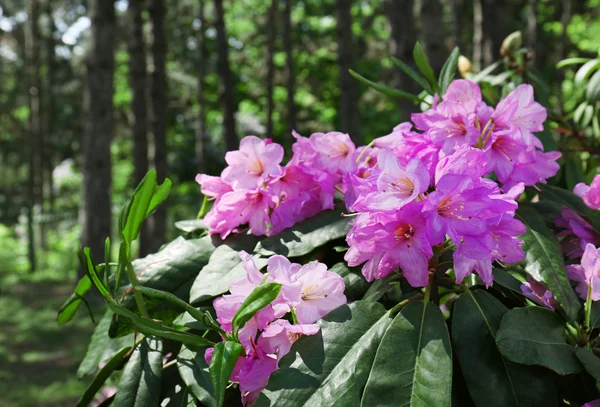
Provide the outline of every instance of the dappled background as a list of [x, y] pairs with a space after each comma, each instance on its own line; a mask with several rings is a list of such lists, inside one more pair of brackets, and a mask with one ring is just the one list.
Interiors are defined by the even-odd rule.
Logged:
[[[600, 0], [324, 0], [210, 0], [0, 0], [0, 328], [0, 406], [72, 406], [86, 387], [74, 374], [84, 354], [94, 323], [83, 306], [68, 329], [56, 326], [56, 311], [72, 291], [78, 275], [77, 246], [87, 244], [100, 259], [105, 237], [115, 233], [114, 223], [120, 207], [149, 168], [157, 168], [159, 181], [168, 176], [174, 183], [168, 203], [152, 217], [136, 248], [140, 255], [150, 253], [177, 235], [175, 221], [195, 218], [203, 201], [194, 177], [199, 171], [218, 176], [224, 165], [224, 151], [235, 149], [240, 138], [249, 134], [269, 138], [289, 148], [293, 129], [303, 135], [334, 130], [347, 131], [358, 145], [388, 133], [420, 106], [386, 97], [353, 78], [347, 70], [353, 69], [365, 77], [411, 93], [419, 90], [395, 64], [392, 57], [411, 63], [414, 43], [420, 41], [437, 73], [453, 48], [460, 47], [462, 71], [478, 72], [500, 60], [500, 45], [509, 34], [520, 30], [535, 85], [551, 112], [585, 121], [585, 108], [578, 114], [583, 89], [575, 85], [575, 70], [556, 70], [557, 62], [568, 57], [596, 57], [600, 43]], [[97, 319], [102, 313], [100, 302], [90, 297], [90, 310]]]

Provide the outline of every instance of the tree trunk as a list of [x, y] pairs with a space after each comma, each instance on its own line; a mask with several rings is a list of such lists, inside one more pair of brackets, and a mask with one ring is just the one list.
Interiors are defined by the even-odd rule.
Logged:
[[[416, 41], [413, 11], [414, 7], [414, 0], [384, 0], [385, 13], [391, 27], [391, 38], [392, 54], [398, 59], [410, 65], [414, 65], [413, 62], [412, 51]], [[394, 86], [406, 92], [414, 93], [419, 91], [415, 83], [402, 72], [398, 71]], [[401, 115], [401, 120], [408, 120], [415, 107], [413, 102], [400, 98], [397, 102]]]
[[351, 8], [353, 0], [336, 0], [335, 5], [337, 22], [336, 27], [338, 63], [338, 84], [340, 92], [339, 100], [341, 120], [340, 130], [344, 132], [349, 133], [353, 141], [358, 145], [363, 144], [360, 129], [360, 114], [358, 104], [358, 94], [357, 81], [349, 74], [349, 69], [355, 68], [354, 39], [353, 41], [352, 26]]
[[474, 17], [473, 24], [473, 64], [476, 70], [481, 70], [483, 67], [483, 44], [484, 40], [483, 27], [483, 0], [474, 0], [473, 5], [473, 13]]
[[233, 78], [229, 63], [229, 50], [228, 39], [224, 19], [223, 0], [215, 0], [214, 4], [215, 8], [215, 24], [216, 36], [217, 58], [217, 67], [219, 78], [219, 97], [222, 113], [223, 111], [223, 129], [225, 144], [228, 151], [239, 149], [239, 142], [236, 131], [235, 114], [237, 107], [234, 92]]
[[[132, 102], [131, 107], [133, 115], [133, 148], [134, 170], [134, 184], [138, 185], [148, 171], [148, 133], [147, 94], [147, 76], [146, 57], [144, 41], [142, 12], [144, 4], [144, 0], [129, 0], [128, 9], [130, 27], [129, 40], [129, 65], [130, 81], [132, 92]], [[149, 224], [146, 222], [141, 226], [139, 256], [144, 256], [150, 253], [151, 247]]]
[[273, 98], [274, 78], [275, 70], [274, 61], [276, 29], [276, 15], [278, 0], [272, 0], [271, 4], [269, 8], [267, 24], [267, 59], [266, 88], [266, 114], [267, 118], [266, 129], [266, 138], [271, 139], [273, 138]]
[[87, 58], [87, 73], [84, 105], [87, 115], [82, 143], [84, 186], [84, 204], [83, 245], [89, 247], [94, 258], [99, 261], [103, 258], [105, 238], [111, 235], [111, 159], [110, 148], [113, 130], [114, 56], [114, 44], [116, 27], [114, 4], [113, 0], [90, 0], [91, 35]]
[[296, 82], [293, 49], [293, 29], [291, 16], [292, 0], [284, 0], [285, 3], [283, 11], [283, 40], [286, 57], [286, 77], [287, 99], [287, 116], [288, 132], [286, 140], [289, 140], [289, 147], [295, 141], [291, 134], [296, 126], [296, 115], [295, 92]]
[[536, 0], [528, 0], [527, 7], [527, 45], [530, 52], [530, 60], [528, 61], [528, 65], [530, 68], [534, 68], [538, 66], [537, 61], [538, 52], [537, 51], [537, 27], [536, 4]]
[[195, 146], [197, 165], [197, 171], [202, 174], [205, 170], [205, 113], [204, 84], [206, 65], [206, 58], [205, 35], [206, 28], [205, 11], [205, 0], [199, 0], [199, 12], [198, 17], [200, 21], [200, 28], [198, 32], [197, 39], [198, 60], [197, 63], [198, 98], [199, 110], [197, 119], [196, 136], [196, 146]]
[[419, 21], [420, 19], [420, 29], [422, 36], [424, 49], [435, 74], [438, 75], [448, 55], [444, 42], [446, 35], [444, 28], [444, 19], [443, 8], [440, 0], [420, 0]]
[[449, 0], [450, 9], [452, 21], [452, 32], [454, 47], [462, 48], [461, 33], [461, 18], [462, 14], [459, 10], [459, 7], [457, 3], [460, 0]]
[[[152, 50], [153, 69], [151, 82], [152, 120], [152, 129], [154, 145], [154, 165], [156, 169], [158, 182], [162, 182], [167, 177], [166, 115], [167, 92], [166, 69], [166, 57], [167, 49], [165, 28], [164, 26], [166, 11], [164, 0], [151, 0], [150, 14], [153, 35]], [[152, 230], [151, 234], [152, 238], [151, 251], [157, 252], [166, 239], [166, 206], [163, 202], [152, 216], [151, 224]]]
[[46, 134], [45, 169], [47, 172], [49, 209], [52, 214], [55, 209], [55, 195], [53, 179], [54, 160], [53, 147], [55, 140], [55, 119], [57, 112], [55, 108], [56, 104], [55, 96], [53, 90], [55, 81], [56, 67], [56, 57], [55, 50], [56, 42], [53, 35], [56, 31], [52, 11], [52, 5], [50, 1], [47, 1], [45, 11], [49, 24], [49, 34], [46, 40], [47, 49], [46, 62], [47, 67], [45, 99], [46, 127]]

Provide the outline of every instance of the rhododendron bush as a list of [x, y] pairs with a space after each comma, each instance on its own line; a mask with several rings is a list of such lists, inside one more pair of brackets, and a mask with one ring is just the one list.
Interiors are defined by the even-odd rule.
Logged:
[[428, 86], [420, 95], [406, 95], [419, 102], [423, 110], [363, 147], [355, 145], [349, 134], [334, 132], [295, 136], [291, 152], [271, 141], [248, 135], [225, 158], [227, 165], [219, 177], [199, 174], [196, 179], [205, 197], [199, 219], [178, 223], [184, 233], [155, 254], [132, 261], [131, 243], [136, 239], [142, 222], [168, 196], [170, 181], [157, 186], [155, 172], [148, 173], [119, 217], [120, 242], [117, 263], [111, 263], [110, 240], [104, 260], [92, 259], [88, 248], [79, 255], [87, 273], [59, 313], [59, 323], [68, 322], [92, 285], [101, 292], [109, 307], [96, 330], [77, 374], [90, 377], [90, 386], [79, 403], [86, 406], [110, 376], [120, 381], [115, 397], [104, 402], [117, 405], [374, 406], [533, 406], [582, 405], [597, 398], [596, 381], [600, 379], [600, 251], [600, 176], [571, 190], [560, 187], [561, 154], [539, 138], [548, 125], [547, 110], [536, 99], [533, 87], [516, 77], [501, 87], [503, 97], [489, 97], [494, 88], [468, 78], [452, 80], [459, 56], [456, 49], [436, 80], [418, 44], [414, 56]]

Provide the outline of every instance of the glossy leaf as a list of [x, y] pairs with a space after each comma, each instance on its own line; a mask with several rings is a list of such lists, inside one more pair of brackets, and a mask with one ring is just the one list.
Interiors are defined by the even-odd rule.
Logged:
[[449, 57], [444, 64], [441, 71], [439, 78], [439, 82], [441, 90], [441, 95], [445, 94], [448, 87], [454, 78], [457, 70], [459, 55], [460, 57], [460, 52], [458, 47], [455, 47]]
[[193, 219], [191, 220], [186, 220], [175, 222], [175, 227], [180, 230], [186, 233], [192, 233], [201, 230], [207, 230], [208, 227], [202, 219]]
[[171, 302], [176, 305], [184, 311], [188, 313], [198, 321], [200, 322], [204, 321], [205, 315], [203, 312], [197, 309], [183, 301], [173, 294], [163, 291], [157, 290], [150, 288], [142, 286], [137, 286], [135, 289], [139, 291], [143, 294], [153, 298], [160, 299]]
[[257, 312], [265, 307], [275, 300], [281, 291], [282, 285], [278, 283], [266, 283], [260, 285], [253, 289], [253, 290], [244, 301], [232, 319], [232, 326], [235, 333], [244, 326]]
[[215, 407], [217, 403], [215, 398], [208, 366], [205, 360], [204, 355], [206, 348], [199, 348], [191, 346], [182, 346], [177, 358], [177, 366], [180, 374], [184, 382], [194, 395], [200, 402], [208, 407]]
[[592, 59], [584, 64], [579, 68], [574, 77], [574, 81], [576, 85], [580, 85], [588, 78], [589, 78], [593, 71], [600, 67], [600, 60], [596, 59]]
[[210, 362], [209, 371], [214, 391], [215, 397], [217, 401], [217, 407], [222, 407], [224, 403], [225, 391], [229, 383], [229, 379], [239, 357], [244, 350], [242, 345], [236, 342], [228, 341], [216, 344]]
[[343, 277], [345, 290], [344, 291], [347, 298], [354, 299], [361, 298], [366, 292], [368, 290], [369, 284], [362, 275], [359, 268], [349, 268], [344, 261], [333, 265], [330, 269], [330, 271], [334, 272]]
[[350, 74], [361, 82], [372, 88], [380, 93], [394, 98], [405, 99], [410, 100], [416, 103], [421, 101], [418, 97], [412, 94], [396, 89], [388, 87], [379, 83], [374, 82], [366, 78], [354, 71], [350, 69]]
[[123, 372], [113, 404], [114, 407], [133, 407], [156, 406], [160, 403], [161, 382], [163, 355], [163, 345], [160, 339], [146, 337], [134, 351]]
[[600, 358], [591, 351], [587, 349], [581, 348], [577, 348], [575, 352], [576, 356], [581, 363], [585, 369], [595, 380], [600, 381]]
[[428, 93], [433, 95], [432, 87], [425, 78], [415, 71], [408, 65], [400, 59], [392, 57], [391, 59], [394, 64], [412, 79]]
[[92, 286], [91, 282], [88, 275], [84, 275], [78, 282], [76, 286], [73, 294], [67, 299], [58, 312], [57, 319], [57, 324], [60, 326], [64, 325], [72, 319], [76, 313], [83, 300], [82, 299], [91, 288]]
[[495, 285], [497, 284], [509, 289], [510, 290], [519, 294], [522, 294], [521, 287], [520, 289], [522, 283], [508, 272], [502, 269], [498, 268], [493, 268], [493, 274], [494, 278], [493, 283]]
[[594, 302], [592, 303], [591, 314], [591, 326], [594, 328], [600, 328], [600, 302]]
[[504, 315], [496, 337], [496, 341], [499, 351], [508, 359], [514, 362], [526, 365], [539, 365], [550, 369], [561, 375], [576, 373], [583, 369], [575, 355], [575, 348], [567, 343], [564, 331], [565, 327], [564, 322], [555, 312], [545, 308], [532, 306], [534, 307], [514, 308]]
[[600, 98], [600, 70], [593, 74], [588, 84], [586, 92], [586, 96], [587, 100], [591, 103], [596, 103]]
[[332, 312], [320, 321], [321, 331], [315, 335], [301, 338], [294, 345], [289, 354], [280, 361], [278, 370], [272, 375], [266, 388], [258, 400], [256, 406], [355, 406], [360, 405], [362, 391], [369, 377], [377, 349], [381, 340], [392, 320], [381, 304], [369, 301], [357, 301], [351, 304], [343, 306]]
[[554, 385], [546, 370], [537, 367], [521, 365], [511, 362], [503, 357], [496, 347], [495, 338], [503, 316], [508, 310], [503, 304], [486, 291], [478, 290], [461, 294], [455, 303], [452, 318], [452, 339], [457, 357], [471, 397], [476, 405], [490, 407], [535, 407], [542, 406], [551, 407], [557, 404]]
[[537, 281], [544, 283], [552, 293], [565, 312], [569, 321], [574, 321], [577, 317], [580, 306], [578, 299], [570, 285], [565, 266], [561, 247], [553, 233], [545, 224], [545, 220], [533, 206], [521, 203], [517, 212], [517, 217], [523, 222], [527, 229], [526, 233], [519, 237], [524, 241], [523, 249], [526, 253], [525, 264], [525, 271]]
[[333, 211], [325, 211], [298, 224], [293, 227], [275, 235], [262, 240], [256, 245], [255, 253], [265, 256], [270, 256], [275, 254], [279, 254], [288, 257], [297, 257], [305, 255], [311, 252], [316, 248], [324, 245], [333, 240], [344, 238], [350, 229], [350, 219], [346, 217], [342, 217], [342, 212], [339, 208]]
[[435, 76], [433, 70], [430, 65], [427, 57], [420, 43], [417, 42], [413, 50], [413, 56], [416, 64], [420, 71], [430, 84], [433, 91], [439, 93], [440, 89]]
[[125, 347], [118, 352], [104, 365], [93, 379], [78, 402], [76, 407], [85, 407], [89, 405], [94, 398], [96, 394], [104, 384], [105, 382], [110, 376], [121, 364], [124, 360], [124, 358], [130, 351], [132, 347]]
[[556, 205], [558, 215], [563, 206], [570, 208], [585, 218], [589, 220], [596, 230], [596, 231], [600, 231], [600, 213], [592, 210], [586, 206], [582, 199], [570, 191], [551, 185], [537, 185], [540, 189], [539, 193], [542, 199], [550, 201]]
[[444, 318], [439, 308], [435, 304], [418, 301], [405, 306], [388, 327], [378, 347], [374, 362], [362, 397], [361, 406], [431, 406], [442, 407], [451, 405], [452, 373], [452, 349]]

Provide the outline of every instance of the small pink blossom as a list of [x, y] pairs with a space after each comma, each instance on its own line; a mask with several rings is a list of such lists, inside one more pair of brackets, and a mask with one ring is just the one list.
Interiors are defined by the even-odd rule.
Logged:
[[565, 229], [557, 234], [558, 237], [562, 237], [561, 244], [564, 254], [571, 259], [579, 258], [583, 255], [583, 251], [588, 243], [596, 245], [600, 244], [600, 236], [595, 232], [593, 228], [588, 222], [575, 212], [563, 206], [561, 216], [554, 217], [554, 221], [557, 227]]
[[587, 244], [586, 246], [581, 260], [581, 264], [577, 265], [568, 265], [567, 268], [569, 278], [579, 283], [577, 291], [582, 299], [587, 299], [588, 288], [591, 284], [591, 298], [594, 302], [600, 300], [600, 249], [598, 249], [592, 244]]
[[596, 210], [600, 209], [600, 175], [596, 175], [592, 182], [589, 186], [583, 183], [580, 183], [576, 185], [573, 192], [577, 195], [581, 197], [586, 205], [590, 208]]

